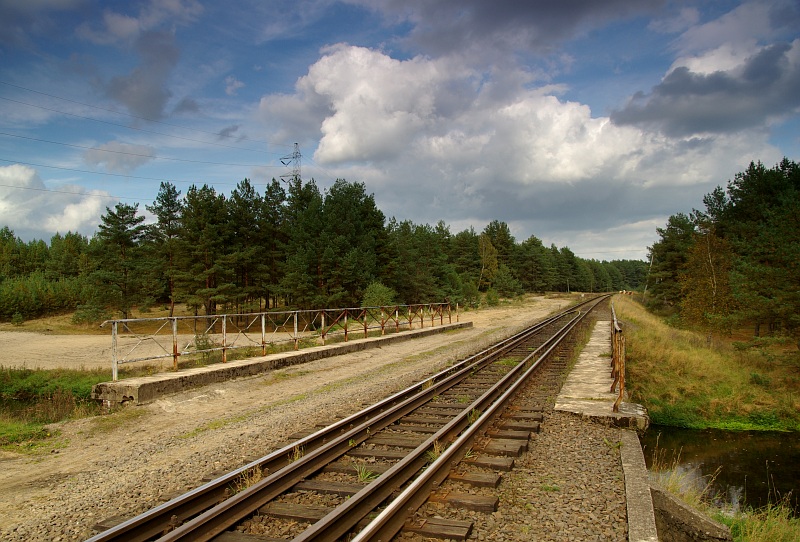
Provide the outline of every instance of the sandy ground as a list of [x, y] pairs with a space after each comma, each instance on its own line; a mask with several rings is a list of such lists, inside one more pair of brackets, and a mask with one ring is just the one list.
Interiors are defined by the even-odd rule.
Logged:
[[[215, 385], [164, 398], [152, 404], [136, 407], [137, 416], [130, 416], [132, 406], [110, 415], [55, 424], [53, 428], [57, 435], [53, 452], [32, 455], [0, 452], [0, 532], [44, 511], [39, 509], [43, 504], [56, 503], [92, 472], [107, 477], [108, 459], [125, 451], [132, 466], [137, 456], [129, 456], [136, 448], [155, 442], [165, 443], [170, 453], [154, 454], [148, 458], [149, 469], [158, 468], [158, 464], [174, 465], [197, 446], [211, 450], [245, 437], [268, 415], [275, 418], [269, 431], [259, 430], [259, 435], [279, 439], [297, 429], [298, 417], [306, 424], [324, 415], [341, 415], [358, 410], [362, 402], [374, 401], [405, 384], [403, 380], [416, 379], [476, 350], [479, 345], [508, 334], [567, 305], [570, 300], [536, 297], [511, 305], [461, 314], [460, 321], [473, 321], [473, 328], [399, 343], [378, 349], [329, 358], [276, 371], [285, 375], [268, 374]], [[110, 336], [58, 336], [21, 332], [0, 332], [0, 365], [35, 367], [95, 367], [110, 364]], [[216, 420], [229, 418], [233, 412], [250, 419], [246, 425], [231, 423], [206, 433], [189, 447], [183, 437], [194, 428], [204, 428]], [[366, 392], [356, 387], [371, 379], [372, 385]], [[122, 489], [126, 484], [127, 470], [117, 481]], [[376, 379], [383, 379], [384, 386], [375, 386]], [[129, 483], [136, 483], [135, 472]]]
[[49, 369], [59, 368], [82, 369], [111, 368], [111, 333], [104, 335], [55, 335], [18, 331], [0, 331], [0, 366]]

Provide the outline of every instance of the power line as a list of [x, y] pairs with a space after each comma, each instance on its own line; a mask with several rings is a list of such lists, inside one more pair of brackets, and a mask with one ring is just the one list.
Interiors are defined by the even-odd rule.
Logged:
[[[22, 101], [0, 96], [0, 99], [19, 104], [38, 108], [49, 111], [82, 119], [138, 131], [182, 140], [227, 148], [252, 152], [265, 153], [261, 150], [233, 146], [229, 145], [184, 137], [126, 125], [75, 114], [35, 104], [28, 103]], [[268, 153], [272, 155], [277, 153]]]
[[[212, 132], [195, 128], [192, 128], [159, 120], [132, 114], [74, 100], [51, 94], [28, 88], [23, 86], [0, 80], [0, 84], [41, 95], [87, 107], [150, 122], [211, 135], [228, 138], [233, 138], [233, 135]], [[275, 145], [268, 142], [249, 138], [245, 136], [241, 136], [237, 139], [259, 143], [271, 146], [284, 146], [289, 147], [289, 145]]]
[[[26, 162], [15, 160], [11, 160], [0, 158], [0, 161], [9, 163], [26, 165], [34, 167], [39, 167], [81, 173], [86, 173], [95, 175], [119, 177], [131, 179], [148, 180], [163, 182], [179, 183], [186, 184], [193, 183], [193, 181], [181, 181], [170, 179], [147, 177], [123, 174], [119, 174], [86, 170], [41, 164]], [[235, 183], [217, 182], [214, 185], [235, 186]]]
[[0, 132], [1, 135], [40, 142], [82, 149], [126, 155], [153, 159], [174, 161], [194, 163], [214, 165], [232, 166], [237, 167], [280, 167], [278, 166], [271, 166], [259, 164], [248, 164], [226, 163], [175, 158], [161, 157], [154, 155], [142, 154], [124, 151], [119, 151], [99, 148], [48, 140], [8, 133], [4, 132]]
[[0, 187], [32, 191], [55, 193], [87, 197], [95, 197], [109, 199], [120, 199], [139, 201], [151, 201], [143, 198], [138, 198], [118, 196], [99, 194], [94, 193], [76, 192], [49, 189], [45, 188], [24, 187], [20, 186], [0, 184]]

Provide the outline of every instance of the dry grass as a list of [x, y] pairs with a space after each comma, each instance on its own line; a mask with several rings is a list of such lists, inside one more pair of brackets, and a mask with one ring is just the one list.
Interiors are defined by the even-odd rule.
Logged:
[[641, 305], [625, 296], [616, 296], [614, 301], [617, 314], [623, 325], [627, 341], [627, 388], [633, 400], [645, 404], [655, 424], [697, 428], [712, 427], [727, 429], [800, 430], [800, 381], [797, 377], [798, 354], [780, 354], [755, 348], [747, 349], [736, 348], [732, 339], [715, 339], [709, 347], [702, 333], [670, 327], [661, 319], [647, 312]]

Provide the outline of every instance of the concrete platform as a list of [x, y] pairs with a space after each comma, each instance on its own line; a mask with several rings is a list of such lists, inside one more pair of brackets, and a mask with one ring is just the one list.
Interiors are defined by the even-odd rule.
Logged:
[[575, 366], [570, 373], [555, 403], [555, 410], [565, 411], [619, 426], [644, 431], [649, 425], [649, 417], [645, 409], [640, 405], [623, 401], [620, 405], [619, 412], [613, 412], [613, 406], [618, 396], [617, 392], [610, 391], [613, 380], [611, 376], [611, 346], [610, 321], [598, 321], [593, 330], [590, 340], [581, 353]]
[[610, 362], [612, 351], [610, 321], [597, 321], [589, 341], [582, 351], [576, 364], [570, 373], [556, 401], [555, 410], [568, 412], [603, 423], [607, 423], [622, 427], [620, 446], [620, 455], [625, 481], [629, 542], [655, 542], [659, 541], [656, 523], [655, 514], [643, 452], [636, 431], [643, 431], [649, 426], [649, 418], [645, 409], [640, 405], [623, 401], [618, 412], [613, 412], [613, 406], [619, 393], [610, 391], [612, 383]]
[[214, 383], [251, 376], [282, 367], [304, 363], [327, 357], [380, 347], [400, 341], [404, 341], [453, 330], [472, 327], [472, 322], [460, 322], [390, 334], [386, 336], [351, 340], [346, 342], [253, 358], [153, 375], [96, 384], [92, 391], [92, 398], [113, 403], [147, 404], [163, 396]]

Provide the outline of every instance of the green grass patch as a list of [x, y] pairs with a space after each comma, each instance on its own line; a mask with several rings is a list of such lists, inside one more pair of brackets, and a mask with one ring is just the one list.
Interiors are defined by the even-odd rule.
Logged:
[[740, 430], [800, 430], [800, 380], [797, 375], [800, 364], [800, 354], [773, 341], [759, 342], [759, 346], [743, 349], [732, 338], [718, 337], [708, 346], [705, 334], [670, 326], [665, 320], [649, 313], [639, 304], [624, 296], [617, 296], [614, 303], [618, 318], [623, 324], [627, 347], [626, 388], [633, 401], [644, 404], [654, 424], [698, 429], [709, 428]]
[[101, 370], [90, 371], [61, 369], [53, 370], [43, 370], [7, 367], [1, 366], [0, 371], [0, 447], [17, 451], [36, 449], [39, 443], [54, 436], [53, 432], [45, 426], [65, 420], [99, 414], [102, 410], [99, 405], [90, 398], [92, 386], [99, 382], [110, 380], [110, 372]]

